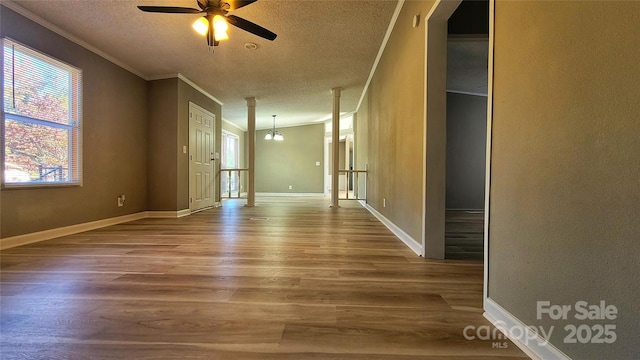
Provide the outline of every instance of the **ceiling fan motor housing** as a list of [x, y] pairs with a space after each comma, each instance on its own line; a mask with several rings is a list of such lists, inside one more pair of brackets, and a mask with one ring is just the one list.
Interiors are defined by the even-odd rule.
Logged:
[[265, 28], [252, 22], [234, 15], [228, 15], [229, 12], [253, 3], [258, 0], [240, 0], [228, 2], [221, 0], [197, 0], [197, 4], [200, 9], [182, 7], [162, 6], [137, 6], [142, 11], [156, 13], [189, 14], [205, 14], [204, 17], [208, 20], [207, 43], [209, 47], [218, 46], [220, 39], [216, 39], [213, 24], [213, 18], [217, 15], [222, 16], [230, 24], [260, 37], [273, 41], [278, 35]]

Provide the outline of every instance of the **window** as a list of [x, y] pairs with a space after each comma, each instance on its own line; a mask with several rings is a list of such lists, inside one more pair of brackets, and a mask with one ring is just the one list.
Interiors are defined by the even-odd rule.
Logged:
[[232, 168], [230, 169], [238, 168], [239, 164], [239, 138], [237, 135], [224, 131], [222, 133], [222, 168]]
[[[237, 135], [224, 131], [222, 133], [222, 143], [221, 166], [222, 169], [237, 169], [239, 166], [239, 138]], [[230, 197], [232, 192], [239, 192], [239, 181], [238, 177], [239, 173], [233, 171], [229, 179], [229, 172], [223, 172], [221, 188], [223, 192], [228, 192]]]
[[4, 186], [13, 186], [67, 184], [81, 185], [81, 71], [10, 40], [3, 38], [3, 109], [2, 113], [3, 129], [3, 139]]

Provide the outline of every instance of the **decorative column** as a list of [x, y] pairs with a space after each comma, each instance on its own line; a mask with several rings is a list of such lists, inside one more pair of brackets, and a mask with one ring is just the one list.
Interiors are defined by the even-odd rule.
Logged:
[[248, 110], [248, 121], [247, 125], [248, 139], [248, 183], [247, 202], [244, 206], [251, 207], [255, 207], [255, 152], [256, 130], [256, 100], [254, 96], [249, 98], [246, 98]]
[[340, 104], [341, 88], [332, 88], [333, 101], [332, 124], [332, 174], [331, 197], [331, 207], [339, 207], [338, 201], [339, 195], [339, 147], [340, 125]]

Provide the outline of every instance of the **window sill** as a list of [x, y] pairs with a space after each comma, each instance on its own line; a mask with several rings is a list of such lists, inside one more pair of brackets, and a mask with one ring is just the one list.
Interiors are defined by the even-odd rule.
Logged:
[[41, 182], [39, 183], [2, 183], [2, 190], [11, 190], [32, 189], [55, 188], [83, 187], [81, 182], [67, 182], [63, 183], [49, 182]]

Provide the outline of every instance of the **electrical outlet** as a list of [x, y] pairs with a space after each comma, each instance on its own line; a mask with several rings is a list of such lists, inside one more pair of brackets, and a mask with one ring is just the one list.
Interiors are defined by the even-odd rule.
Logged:
[[292, 190], [293, 188], [292, 184], [291, 186], [290, 184], [288, 187], [289, 190]]
[[383, 198], [383, 208], [386, 207], [386, 198]]
[[125, 202], [125, 195], [121, 195], [117, 197], [117, 206], [119, 207], [123, 207]]

